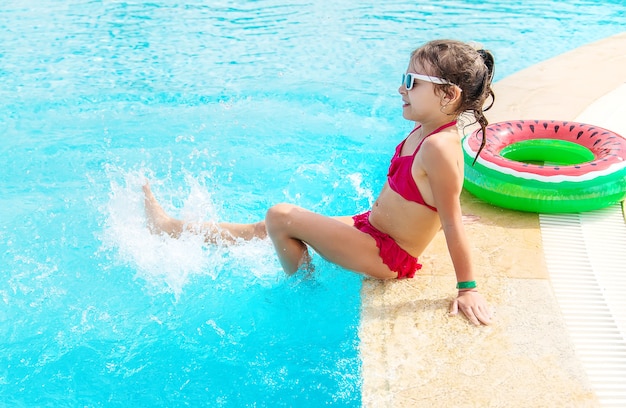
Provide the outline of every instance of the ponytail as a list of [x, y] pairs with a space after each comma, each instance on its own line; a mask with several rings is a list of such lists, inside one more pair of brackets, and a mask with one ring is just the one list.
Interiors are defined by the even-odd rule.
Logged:
[[486, 128], [488, 122], [483, 112], [489, 110], [493, 105], [495, 101], [495, 94], [492, 89], [491, 85], [495, 69], [495, 61], [493, 56], [488, 50], [480, 49], [476, 51], [482, 59], [486, 68], [483, 75], [480, 86], [478, 87], [479, 95], [476, 96], [484, 96], [483, 103], [488, 97], [492, 97], [489, 105], [485, 107], [481, 106], [472, 110], [477, 123], [481, 126], [481, 135], [482, 137], [481, 144], [472, 163], [473, 166], [478, 158], [486, 143]]

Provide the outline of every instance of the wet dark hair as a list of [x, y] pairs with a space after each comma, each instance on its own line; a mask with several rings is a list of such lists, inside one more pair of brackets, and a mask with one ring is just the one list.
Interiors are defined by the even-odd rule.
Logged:
[[[411, 54], [411, 62], [417, 62], [428, 71], [427, 74], [441, 78], [461, 88], [461, 102], [453, 115], [458, 116], [467, 112], [473, 115], [474, 121], [466, 125], [467, 126], [477, 123], [481, 126], [482, 143], [474, 160], [475, 162], [486, 143], [485, 134], [488, 122], [483, 112], [492, 107], [495, 100], [495, 95], [491, 87], [494, 74], [495, 63], [493, 55], [489, 51], [482, 49], [477, 50], [469, 44], [454, 40], [436, 40], [426, 43]], [[450, 93], [452, 85], [433, 85], [445, 93]], [[490, 96], [491, 100], [487, 106], [484, 105]]]

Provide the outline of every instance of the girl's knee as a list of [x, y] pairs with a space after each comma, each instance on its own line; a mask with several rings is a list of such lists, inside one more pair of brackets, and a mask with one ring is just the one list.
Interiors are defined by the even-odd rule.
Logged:
[[270, 207], [266, 213], [265, 220], [265, 224], [268, 232], [275, 230], [281, 226], [287, 224], [291, 218], [293, 210], [297, 208], [296, 206], [289, 204], [282, 203]]
[[294, 228], [297, 228], [299, 215], [303, 215], [302, 208], [291, 204], [282, 203], [272, 206], [267, 212], [265, 218], [265, 224], [268, 234], [275, 236], [282, 234], [290, 236], [294, 233]]

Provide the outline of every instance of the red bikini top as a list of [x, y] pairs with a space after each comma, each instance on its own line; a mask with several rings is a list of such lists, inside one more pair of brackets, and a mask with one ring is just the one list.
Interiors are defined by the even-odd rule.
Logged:
[[[435, 207], [429, 205], [425, 202], [419, 189], [416, 184], [411, 171], [413, 162], [415, 157], [425, 140], [432, 135], [437, 133], [451, 126], [456, 125], [456, 120], [438, 128], [424, 137], [420, 142], [412, 155], [400, 156], [402, 148], [406, 140], [402, 141], [396, 148], [394, 156], [392, 158], [388, 173], [388, 181], [390, 188], [408, 201], [412, 201], [425, 206], [433, 211], [438, 211]], [[421, 125], [413, 130], [409, 135], [421, 127]]]

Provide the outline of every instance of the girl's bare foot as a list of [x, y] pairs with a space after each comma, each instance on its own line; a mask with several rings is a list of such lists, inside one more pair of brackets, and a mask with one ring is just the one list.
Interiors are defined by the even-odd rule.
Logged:
[[145, 197], [144, 201], [145, 205], [145, 210], [147, 218], [147, 226], [151, 233], [156, 234], [166, 233], [174, 237], [179, 236], [182, 231], [182, 223], [179, 221], [171, 217], [165, 212], [156, 199], [153, 194], [148, 183], [143, 186]]

